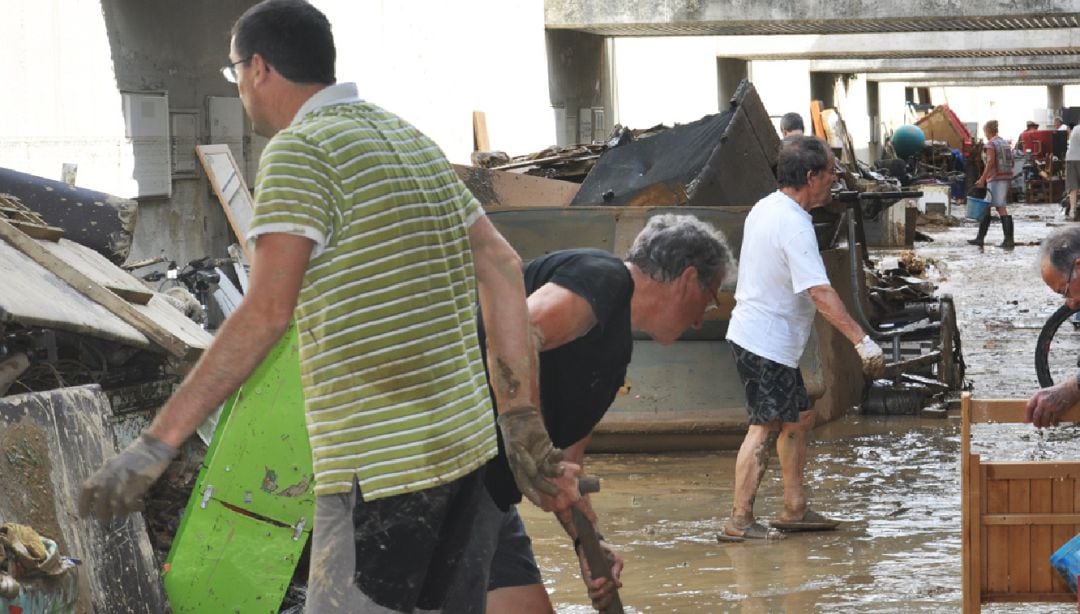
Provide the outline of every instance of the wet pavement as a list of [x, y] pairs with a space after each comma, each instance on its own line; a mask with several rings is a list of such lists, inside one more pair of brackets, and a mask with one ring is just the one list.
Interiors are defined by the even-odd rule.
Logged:
[[[738, 612], [742, 613], [879, 612], [947, 612], [960, 610], [960, 533], [959, 418], [849, 416], [814, 430], [807, 471], [808, 491], [813, 507], [844, 522], [836, 532], [795, 534], [780, 542], [719, 544], [714, 540], [730, 508], [735, 452], [589, 456], [588, 471], [603, 478], [602, 492], [592, 499], [601, 517], [601, 529], [626, 559], [621, 597], [629, 612]], [[964, 242], [976, 233], [972, 221], [960, 227], [919, 227], [935, 241], [915, 244], [918, 256], [935, 261], [931, 278], [955, 298], [968, 375], [977, 397], [1027, 397], [1037, 385], [1033, 361], [1034, 344], [1044, 321], [1062, 302], [1038, 278], [1036, 243], [1062, 221], [1056, 205], [1012, 206], [1019, 246], [1011, 252], [990, 246], [981, 251]], [[552, 599], [559, 613], [591, 613], [570, 542], [553, 518], [527, 505], [521, 507]], [[976, 444], [1012, 458], [1045, 459], [1074, 449], [1080, 429], [1040, 432], [1022, 425], [975, 431]], [[757, 497], [756, 512], [765, 520], [775, 518], [783, 502], [775, 456]], [[983, 606], [985, 612], [1073, 612], [1075, 604]], [[1000, 225], [993, 224], [987, 245], [1001, 242]], [[898, 253], [874, 251], [875, 258]]]

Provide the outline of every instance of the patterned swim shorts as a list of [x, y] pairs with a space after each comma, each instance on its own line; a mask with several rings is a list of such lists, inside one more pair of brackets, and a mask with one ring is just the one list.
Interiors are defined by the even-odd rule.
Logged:
[[738, 372], [743, 383], [748, 406], [749, 421], [750, 425], [760, 425], [778, 421], [787, 422], [798, 422], [799, 413], [809, 408], [809, 399], [800, 370], [773, 361], [753, 353], [734, 343], [730, 343]]

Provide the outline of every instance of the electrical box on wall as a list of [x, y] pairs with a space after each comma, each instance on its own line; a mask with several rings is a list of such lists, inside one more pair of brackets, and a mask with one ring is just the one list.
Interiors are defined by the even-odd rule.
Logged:
[[195, 146], [199, 144], [199, 120], [200, 112], [196, 109], [172, 109], [170, 113], [171, 169], [173, 178], [188, 178], [196, 176], [198, 162], [195, 150]]
[[168, 100], [167, 94], [163, 92], [122, 92], [121, 96], [125, 127], [125, 140], [130, 147], [132, 175], [136, 185], [135, 197], [171, 196], [171, 178], [172, 174]]

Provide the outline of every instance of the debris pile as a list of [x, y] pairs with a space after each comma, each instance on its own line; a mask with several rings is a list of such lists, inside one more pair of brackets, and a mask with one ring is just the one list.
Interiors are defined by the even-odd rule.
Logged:
[[9, 522], [0, 526], [0, 605], [11, 611], [19, 611], [19, 607], [27, 611], [46, 611], [42, 609], [31, 609], [47, 606], [49, 611], [70, 611], [75, 605], [77, 590], [77, 574], [73, 571], [80, 561], [61, 555], [55, 541], [40, 535], [33, 527]]

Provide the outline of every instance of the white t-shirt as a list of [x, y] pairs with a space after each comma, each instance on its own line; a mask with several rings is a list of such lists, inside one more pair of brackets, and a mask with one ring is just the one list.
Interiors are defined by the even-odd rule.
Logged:
[[1066, 161], [1080, 161], [1080, 126], [1075, 126], [1071, 132], [1065, 157]]
[[760, 200], [752, 209], [745, 220], [735, 297], [736, 303], [727, 331], [727, 339], [758, 355], [791, 367], [796, 367], [810, 334], [816, 308], [807, 291], [811, 287], [830, 284], [819, 250], [810, 214], [788, 196], [778, 191]]

